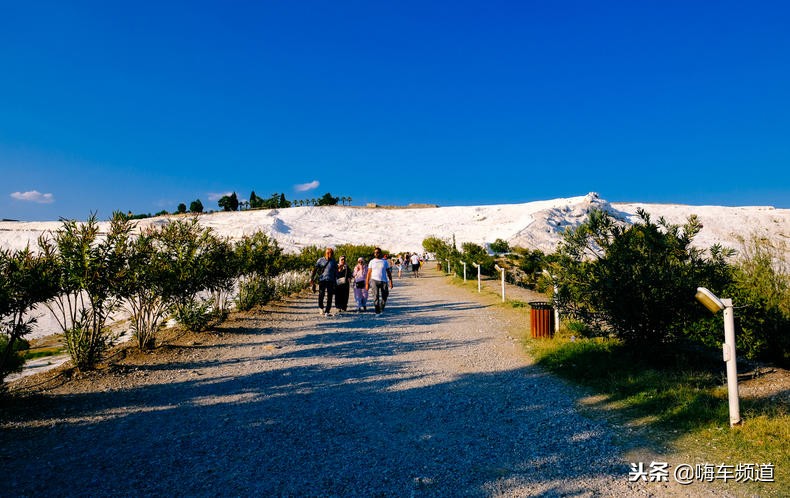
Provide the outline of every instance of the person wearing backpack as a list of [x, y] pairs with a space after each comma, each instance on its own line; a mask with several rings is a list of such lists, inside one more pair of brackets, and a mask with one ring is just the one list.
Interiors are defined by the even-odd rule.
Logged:
[[[323, 316], [332, 316], [331, 309], [333, 297], [335, 293], [338, 266], [337, 262], [334, 258], [334, 248], [327, 247], [324, 256], [318, 259], [311, 273], [310, 279], [312, 291], [315, 292], [316, 276], [319, 288], [318, 303], [319, 308]], [[326, 295], [326, 304], [324, 307], [324, 299]]]

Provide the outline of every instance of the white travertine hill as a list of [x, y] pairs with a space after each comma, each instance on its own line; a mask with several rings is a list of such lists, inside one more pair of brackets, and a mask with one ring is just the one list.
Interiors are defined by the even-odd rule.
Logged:
[[[777, 209], [766, 206], [734, 207], [664, 204], [610, 203], [593, 192], [584, 196], [514, 204], [391, 209], [346, 206], [298, 207], [284, 209], [213, 213], [200, 216], [201, 223], [214, 229], [220, 235], [236, 238], [261, 230], [275, 238], [286, 251], [296, 252], [306, 245], [336, 245], [345, 243], [378, 245], [390, 251], [421, 251], [422, 240], [431, 235], [449, 240], [454, 236], [458, 245], [468, 242], [484, 245], [500, 238], [514, 245], [552, 252], [561, 238], [563, 231], [584, 221], [591, 208], [605, 209], [625, 222], [637, 220], [636, 211], [641, 206], [656, 220], [663, 215], [670, 223], [683, 224], [689, 215], [696, 214], [705, 226], [694, 242], [698, 247], [708, 247], [716, 242], [735, 249], [740, 247], [739, 237], [749, 237], [752, 233], [777, 241], [790, 242], [790, 209]], [[59, 222], [0, 222], [0, 247], [21, 248], [28, 244], [35, 247], [38, 236], [61, 226]], [[139, 220], [139, 227], [165, 223], [176, 216]]]

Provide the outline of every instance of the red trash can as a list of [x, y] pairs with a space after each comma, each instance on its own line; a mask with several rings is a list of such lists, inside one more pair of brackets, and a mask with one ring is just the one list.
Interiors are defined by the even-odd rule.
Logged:
[[549, 302], [535, 301], [527, 303], [531, 306], [530, 315], [531, 338], [552, 338], [554, 330], [554, 316], [553, 309]]

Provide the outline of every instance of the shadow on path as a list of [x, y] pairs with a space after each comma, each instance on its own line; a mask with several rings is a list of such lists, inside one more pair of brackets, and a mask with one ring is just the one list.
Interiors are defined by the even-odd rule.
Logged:
[[476, 328], [451, 340], [432, 336], [436, 328], [463, 327], [486, 308], [465, 300], [443, 301], [426, 293], [428, 282], [398, 283], [384, 316], [354, 315], [326, 319], [317, 315], [313, 296], [300, 298], [264, 314], [265, 322], [245, 317], [230, 325], [234, 343], [193, 347], [184, 361], [133, 367], [141, 377], [172, 375], [167, 382], [139, 381], [113, 391], [97, 392], [86, 383], [84, 393], [44, 394], [28, 399], [41, 409], [24, 420], [5, 419], [0, 437], [0, 463], [8, 476], [3, 496], [50, 495], [72, 496], [147, 495], [213, 496], [218, 495], [424, 495], [428, 496], [509, 494], [550, 496], [582, 494], [596, 483], [623, 483], [628, 475], [604, 425], [579, 416], [561, 384], [534, 366], [467, 373], [450, 372], [441, 361], [463, 354], [485, 355], [484, 337], [475, 337]]

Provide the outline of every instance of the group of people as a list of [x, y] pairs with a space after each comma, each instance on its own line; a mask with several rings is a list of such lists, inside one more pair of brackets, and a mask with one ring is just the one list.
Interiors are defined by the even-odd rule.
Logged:
[[403, 256], [399, 255], [396, 259], [395, 263], [398, 270], [398, 278], [401, 278], [404, 269], [410, 269], [413, 277], [419, 277], [419, 270], [421, 265], [422, 259], [417, 253], [405, 253]]
[[351, 288], [353, 287], [355, 300], [357, 305], [356, 312], [367, 311], [367, 304], [370, 291], [373, 290], [375, 314], [379, 314], [384, 310], [389, 293], [389, 289], [393, 288], [392, 268], [379, 247], [374, 250], [373, 258], [367, 265], [362, 257], [358, 258], [356, 266], [352, 269], [347, 265], [345, 256], [340, 256], [339, 260], [335, 261], [333, 248], [329, 247], [325, 251], [325, 255], [318, 259], [311, 273], [310, 279], [312, 290], [316, 292], [316, 281], [318, 285], [318, 303], [320, 311], [324, 316], [331, 316], [332, 301], [334, 297], [336, 309], [340, 312], [346, 312]]

